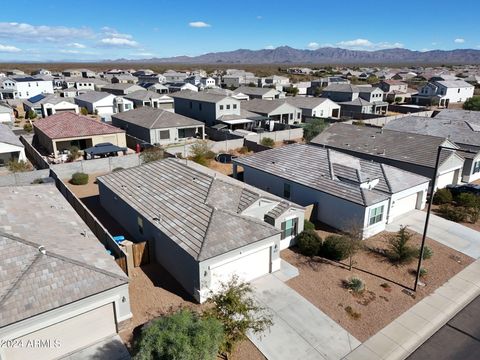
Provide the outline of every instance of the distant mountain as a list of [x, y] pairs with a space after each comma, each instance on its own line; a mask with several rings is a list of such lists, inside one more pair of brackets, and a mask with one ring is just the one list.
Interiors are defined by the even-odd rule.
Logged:
[[179, 56], [167, 58], [155, 58], [136, 60], [117, 59], [112, 62], [143, 62], [199, 64], [213, 64], [217, 63], [234, 64], [318, 64], [373, 64], [406, 63], [471, 64], [480, 63], [480, 50], [466, 49], [459, 49], [446, 51], [440, 50], [435, 50], [422, 52], [399, 48], [370, 51], [349, 50], [340, 48], [326, 47], [315, 50], [309, 50], [295, 49], [288, 46], [282, 46], [274, 49], [253, 50], [243, 49], [225, 52], [214, 52], [192, 57], [186, 56]]

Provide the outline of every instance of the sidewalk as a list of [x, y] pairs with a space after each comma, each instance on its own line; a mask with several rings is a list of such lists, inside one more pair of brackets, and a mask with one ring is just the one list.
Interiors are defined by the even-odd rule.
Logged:
[[342, 359], [349, 360], [374, 360], [387, 359], [391, 360], [404, 359], [410, 355], [413, 351], [429, 338], [461, 310], [480, 294], [480, 260], [477, 260], [452, 278], [446, 283], [407, 311]]

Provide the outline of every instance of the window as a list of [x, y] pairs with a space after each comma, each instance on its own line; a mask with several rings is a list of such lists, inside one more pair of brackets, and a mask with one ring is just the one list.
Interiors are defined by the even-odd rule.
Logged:
[[383, 217], [384, 205], [381, 206], [373, 209], [370, 209], [369, 220], [369, 225], [372, 225], [377, 223], [381, 221]]
[[300, 119], [301, 113], [297, 113], [297, 119]]
[[233, 104], [233, 109], [237, 109], [237, 104]]
[[161, 141], [162, 140], [168, 140], [170, 137], [170, 131], [168, 130], [161, 130], [159, 133]]
[[138, 230], [140, 234], [143, 234], [143, 217], [142, 219], [139, 215], [137, 218]]
[[199, 111], [202, 111], [202, 105], [203, 104], [199, 103]]
[[290, 199], [291, 195], [291, 188], [290, 184], [286, 183], [284, 183], [284, 189], [283, 194], [284, 198], [289, 199]]
[[193, 107], [193, 104], [191, 100], [189, 103], [190, 109], [194, 108]]
[[478, 162], [477, 160], [474, 164], [473, 174], [474, 172], [474, 174], [480, 172], [480, 160]]
[[291, 112], [289, 115], [289, 119], [292, 120], [293, 119], [293, 115]]
[[220, 110], [223, 110], [225, 108], [223, 107], [225, 106], [221, 105], [219, 106]]
[[227, 104], [226, 107], [226, 109], [230, 109], [230, 104]]
[[282, 232], [281, 235], [281, 240], [297, 235], [297, 230], [298, 218], [293, 218], [282, 222], [281, 227]]

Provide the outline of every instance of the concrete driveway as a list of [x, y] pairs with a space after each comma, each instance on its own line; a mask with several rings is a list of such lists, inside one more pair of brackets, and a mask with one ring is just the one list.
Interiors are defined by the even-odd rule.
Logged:
[[[480, 232], [471, 229], [467, 227], [445, 219], [431, 213], [427, 237], [472, 257], [476, 259], [480, 258]], [[390, 232], [394, 232], [398, 231], [401, 225], [407, 225], [410, 230], [423, 234], [426, 212], [418, 210], [414, 210], [400, 217], [392, 223], [387, 226], [386, 230]]]
[[361, 343], [334, 321], [303, 297], [274, 275], [270, 274], [252, 282], [255, 298], [264, 306], [270, 309], [273, 316], [273, 327], [260, 338], [252, 334], [248, 335], [250, 339], [265, 356], [270, 360], [318, 359], [323, 360], [328, 359], [337, 360], [342, 358]]

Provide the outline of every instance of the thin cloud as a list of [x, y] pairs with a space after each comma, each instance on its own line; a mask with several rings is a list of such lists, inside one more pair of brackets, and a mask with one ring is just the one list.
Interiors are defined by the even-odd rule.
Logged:
[[14, 46], [8, 45], [4, 45], [0, 44], [0, 53], [14, 53], [22, 51], [21, 49]]
[[108, 38], [104, 38], [100, 40], [100, 44], [105, 46], [109, 46], [130, 47], [137, 47], [139, 44], [135, 41], [130, 39], [117, 37], [112, 37]]
[[77, 42], [68, 44], [68, 46], [73, 47], [78, 49], [82, 49], [86, 48], [86, 45], [79, 43], [75, 43]]
[[34, 41], [48, 41], [52, 42], [75, 38], [92, 38], [94, 35], [93, 31], [85, 27], [79, 28], [60, 26], [47, 26], [43, 25], [37, 26], [25, 23], [9, 22], [0, 22], [0, 37], [12, 39]]
[[198, 28], [202, 28], [211, 27], [211, 25], [202, 21], [196, 21], [194, 22], [190, 22], [189, 25], [191, 27]]
[[320, 44], [316, 42], [310, 42], [309, 44], [308, 42], [307, 48], [313, 50], [315, 50], [319, 48], [320, 46]]
[[458, 44], [462, 44], [465, 43], [465, 39], [461, 38], [457, 38], [453, 41]]
[[374, 50], [394, 48], [403, 48], [404, 44], [397, 42], [392, 43], [388, 42], [380, 42], [376, 43], [369, 41], [371, 40], [365, 39], [360, 38], [358, 39], [350, 40], [338, 42], [336, 45], [343, 48], [355, 50]]

